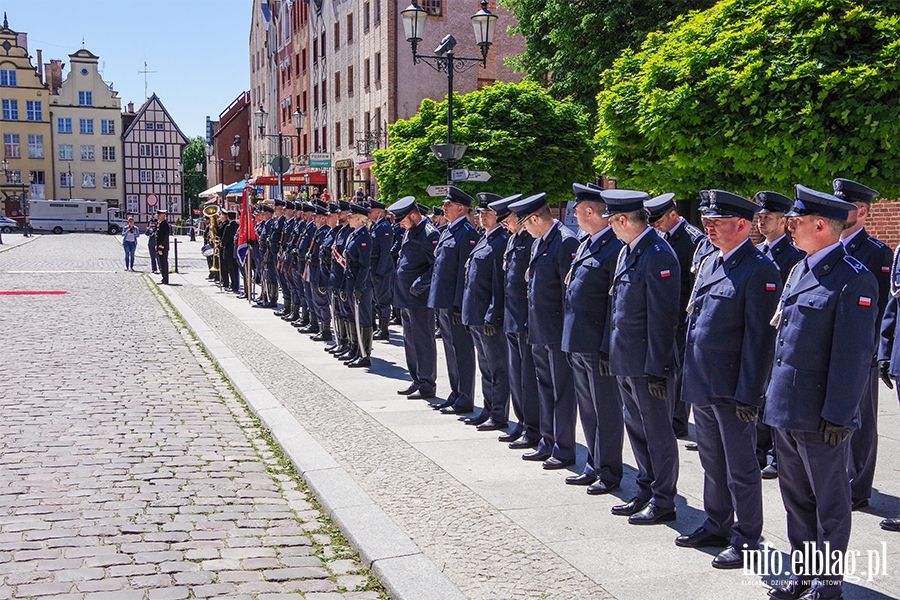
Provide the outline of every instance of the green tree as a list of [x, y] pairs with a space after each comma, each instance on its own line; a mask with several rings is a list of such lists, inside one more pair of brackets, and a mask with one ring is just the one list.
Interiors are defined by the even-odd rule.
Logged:
[[[206, 158], [205, 147], [205, 138], [201, 136], [195, 136], [184, 149], [182, 163], [183, 174], [182, 178], [184, 190], [185, 202], [189, 204], [191, 210], [190, 215], [193, 219], [193, 210], [199, 208], [200, 204], [199, 193], [205, 190], [207, 181], [205, 173]], [[196, 169], [199, 164], [200, 170]]]
[[900, 20], [895, 12], [849, 0], [723, 0], [713, 8], [678, 20], [667, 34], [651, 34], [639, 52], [627, 51], [602, 78], [603, 90], [599, 95], [598, 156], [594, 163], [600, 173], [616, 176], [624, 186], [696, 196], [698, 189], [716, 187], [748, 195], [764, 188], [789, 193], [794, 182], [826, 190], [836, 175], [857, 179], [894, 198], [898, 192], [897, 166], [900, 161], [900, 79], [897, 62], [900, 55]]
[[570, 97], [587, 109], [592, 118], [596, 110], [596, 96], [600, 89], [600, 77], [625, 48], [638, 49], [649, 32], [665, 29], [668, 22], [692, 10], [704, 10], [714, 5], [716, 0], [583, 0], [575, 2], [571, 0], [501, 0], [519, 22], [511, 30], [524, 36], [526, 43], [525, 53], [508, 60], [516, 69], [527, 73], [529, 78], [549, 86], [549, 91], [556, 98]]
[[[504, 196], [520, 193], [527, 195], [545, 191], [551, 203], [571, 199], [571, 182], [593, 180], [592, 153], [587, 117], [575, 103], [554, 100], [535, 82], [518, 84], [496, 84], [462, 96], [454, 95], [453, 143], [468, 144], [468, 151], [457, 167], [489, 172], [492, 177], [488, 183], [462, 183], [458, 186], [471, 194], [487, 190]], [[429, 145], [446, 142], [447, 103], [424, 99], [418, 113], [409, 120], [400, 120], [389, 127], [389, 147], [375, 152], [376, 163], [373, 168], [377, 178], [381, 196], [391, 202], [407, 194], [426, 202], [426, 186], [446, 183], [446, 166], [433, 157]]]

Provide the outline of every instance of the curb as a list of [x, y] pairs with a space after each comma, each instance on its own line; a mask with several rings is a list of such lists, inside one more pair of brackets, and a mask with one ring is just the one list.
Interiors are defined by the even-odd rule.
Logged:
[[8, 245], [4, 243], [2, 247], [0, 247], [0, 253], [9, 251], [31, 243], [37, 239], [33, 234], [28, 241], [24, 241], [20, 243], [13, 245]]
[[226, 375], [238, 393], [267, 428], [313, 492], [324, 510], [359, 553], [362, 561], [378, 577], [393, 600], [465, 600], [464, 596], [436, 566], [330, 455], [303, 427], [297, 420], [177, 293], [163, 286], [157, 288], [165, 296]]

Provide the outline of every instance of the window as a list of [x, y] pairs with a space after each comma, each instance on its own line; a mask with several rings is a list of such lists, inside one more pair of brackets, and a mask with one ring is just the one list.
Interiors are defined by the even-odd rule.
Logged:
[[323, 80], [321, 84], [322, 102], [323, 107], [327, 106], [327, 81]]
[[353, 41], [354, 33], [354, 18], [352, 13], [347, 15], [347, 21], [346, 25], [347, 35], [347, 40], [349, 44]]
[[365, 2], [363, 6], [363, 20], [364, 32], [368, 33], [370, 26], [370, 2]]
[[166, 179], [167, 179], [165, 171], [155, 171], [154, 174], [154, 182], [157, 183], [166, 183]]
[[29, 158], [38, 159], [44, 159], [44, 148], [43, 135], [28, 135], [28, 154]]
[[166, 149], [165, 145], [154, 145], [153, 150], [154, 154], [152, 154], [156, 157], [165, 157], [166, 155]]
[[95, 147], [92, 145], [82, 145], [80, 148], [81, 160], [86, 161], [93, 161], [95, 158]]
[[57, 118], [58, 129], [58, 133], [72, 133], [72, 118]]
[[18, 101], [16, 100], [2, 99], [2, 120], [18, 120]]
[[316, 110], [319, 106], [318, 85], [315, 85], [313, 89], [313, 105]]
[[334, 88], [335, 98], [340, 98], [341, 92], [341, 88], [340, 73], [339, 71], [334, 73]]
[[81, 134], [94, 134], [94, 128], [93, 119], [79, 119], [79, 129]]
[[154, 124], [151, 122], [149, 122], [145, 124], [145, 129], [148, 130], [153, 130], [154, 128]]
[[140, 182], [143, 183], [152, 183], [152, 172], [143, 170], [141, 171], [140, 172]]
[[334, 23], [334, 50], [338, 50], [340, 46], [340, 22], [338, 21]]
[[60, 144], [58, 150], [59, 160], [64, 161], [69, 161], [73, 160], [73, 145], [69, 144]]
[[0, 86], [9, 87], [14, 87], [17, 85], [16, 80], [16, 70], [0, 70]]
[[6, 170], [6, 182], [9, 184], [22, 184], [21, 170]]
[[301, 54], [301, 63], [303, 72], [305, 72], [307, 68], [307, 49], [303, 47]]
[[37, 185], [45, 185], [45, 171], [29, 171], [29, 183]]
[[165, 124], [163, 123], [156, 123], [156, 127], [155, 125], [156, 130], [160, 131], [165, 130]]
[[348, 119], [347, 132], [347, 141], [348, 147], [352, 148], [355, 142], [354, 138], [355, 136], [355, 119]]
[[73, 176], [71, 172], [61, 172], [60, 175], [60, 187], [65, 188], [73, 188]]
[[326, 53], [326, 35], [323, 31], [321, 38], [321, 57], [325, 59]]
[[370, 59], [365, 59], [364, 64], [364, 88], [370, 88]]
[[341, 123], [336, 121], [334, 130], [335, 136], [335, 144], [336, 149], [341, 149]]
[[348, 79], [347, 88], [348, 96], [353, 96], [354, 92], [354, 68], [351, 64], [347, 69], [347, 81]]
[[381, 53], [379, 52], [374, 55], [374, 82], [381, 82]]
[[442, 16], [442, 0], [422, 0], [420, 5], [429, 15], [434, 16]]
[[102, 146], [102, 161], [116, 161], [116, 146]]
[[42, 101], [26, 101], [26, 115], [27, 121], [38, 122], [42, 121]]
[[126, 195], [126, 208], [127, 212], [131, 213], [135, 213], [139, 211], [139, 195]]
[[116, 177], [118, 176], [114, 173], [103, 173], [103, 188], [117, 188], [117, 182]]
[[111, 135], [115, 134], [115, 120], [101, 120], [101, 134], [107, 134]]
[[322, 131], [322, 149], [323, 151], [327, 151], [327, 126], [323, 126]]
[[95, 173], [82, 173], [82, 188], [96, 188], [96, 178]]
[[150, 144], [139, 144], [139, 157], [148, 157], [152, 156], [152, 150]]
[[380, 24], [381, 20], [381, 0], [374, 0], [374, 22], [376, 26]]
[[5, 158], [21, 158], [20, 149], [20, 134], [4, 134]]
[[79, 106], [93, 106], [92, 97], [92, 92], [88, 91], [78, 91], [78, 102]]
[[314, 65], [317, 64], [318, 60], [318, 45], [314, 40], [312, 46], [313, 54], [312, 61]]

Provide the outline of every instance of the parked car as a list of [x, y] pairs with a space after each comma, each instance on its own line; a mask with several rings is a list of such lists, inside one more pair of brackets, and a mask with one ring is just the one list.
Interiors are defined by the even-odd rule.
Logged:
[[19, 223], [10, 218], [4, 217], [0, 217], [0, 232], [5, 233], [9, 233], [16, 230], [20, 229]]

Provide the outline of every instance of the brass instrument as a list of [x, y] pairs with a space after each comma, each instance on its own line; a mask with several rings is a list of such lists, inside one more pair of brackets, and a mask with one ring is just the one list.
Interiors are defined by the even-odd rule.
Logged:
[[213, 262], [209, 272], [219, 272], [219, 258], [217, 248], [218, 244], [217, 233], [217, 225], [215, 218], [220, 211], [219, 207], [215, 205], [210, 205], [203, 208], [203, 214], [210, 219], [210, 224], [208, 228], [211, 248], [204, 250], [204, 256], [213, 256]]

